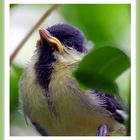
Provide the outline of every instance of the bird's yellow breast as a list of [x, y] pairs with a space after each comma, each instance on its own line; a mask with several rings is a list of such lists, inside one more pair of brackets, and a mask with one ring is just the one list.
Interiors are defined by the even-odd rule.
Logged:
[[21, 96], [22, 103], [23, 109], [26, 115], [33, 121], [37, 123], [45, 130], [46, 130], [50, 132], [54, 135], [95, 135], [96, 132], [99, 125], [105, 122], [112, 125], [112, 119], [105, 117], [103, 113], [98, 113], [99, 110], [90, 104], [88, 94], [85, 94], [84, 91], [80, 90], [75, 80], [71, 77], [71, 72], [75, 65], [67, 66], [63, 64], [56, 64], [51, 75], [51, 79], [49, 85], [48, 93], [47, 93], [52, 102], [53, 107], [53, 111], [55, 109], [56, 113], [51, 112], [51, 106], [48, 106], [47, 101], [45, 94], [45, 92], [40, 86], [36, 80], [34, 69], [32, 64], [28, 69], [27, 69], [25, 74], [22, 76], [20, 84]]
[[59, 64], [54, 66], [54, 68], [49, 86], [49, 92], [53, 100], [53, 102], [58, 112], [58, 117], [55, 124], [56, 124], [56, 134], [61, 135], [95, 135], [96, 132], [99, 125], [105, 122], [109, 124], [112, 120], [113, 119], [108, 118], [103, 114], [99, 111], [101, 109], [98, 110], [94, 109], [94, 106], [92, 107], [89, 102], [88, 97], [79, 87], [74, 79], [71, 74], [72, 69], [76, 66], [72, 64], [69, 68], [68, 66], [61, 64]]

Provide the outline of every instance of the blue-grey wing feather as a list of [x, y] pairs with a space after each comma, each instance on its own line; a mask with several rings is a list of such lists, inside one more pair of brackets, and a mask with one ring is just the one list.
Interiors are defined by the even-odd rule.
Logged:
[[118, 110], [122, 110], [123, 112], [123, 108], [122, 105], [114, 98], [115, 97], [109, 94], [106, 94], [106, 93], [95, 90], [93, 90], [92, 93], [95, 94], [97, 95], [95, 96], [97, 96], [104, 101], [103, 107], [112, 115], [110, 116], [115, 118], [114, 119], [120, 123], [124, 124], [125, 120], [123, 116], [118, 112]]

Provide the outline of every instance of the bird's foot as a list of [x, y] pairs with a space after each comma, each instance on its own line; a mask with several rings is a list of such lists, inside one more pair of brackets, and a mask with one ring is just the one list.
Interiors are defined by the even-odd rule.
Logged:
[[103, 124], [99, 126], [97, 131], [96, 136], [106, 136], [107, 132], [107, 126], [104, 124]]
[[113, 136], [113, 132], [116, 130], [112, 129], [114, 130], [107, 131], [106, 136]]
[[111, 131], [107, 131], [106, 136], [113, 136], [120, 135], [121, 136], [126, 135], [127, 131], [127, 129], [123, 127], [121, 127], [121, 128], [117, 130], [113, 129]]
[[119, 130], [121, 133], [126, 134], [127, 132], [127, 128], [123, 127], [122, 126]]

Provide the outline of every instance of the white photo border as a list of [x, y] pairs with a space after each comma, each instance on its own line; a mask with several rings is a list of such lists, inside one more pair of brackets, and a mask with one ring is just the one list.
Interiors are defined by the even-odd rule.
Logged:
[[[4, 132], [5, 140], [30, 140], [30, 139], [34, 140], [38, 140], [53, 139], [53, 140], [57, 139], [63, 140], [67, 138], [68, 139], [84, 139], [89, 140], [91, 139], [98, 140], [102, 139], [107, 140], [135, 140], [136, 138], [136, 0], [66, 0], [68, 1], [62, 0], [53, 0], [49, 1], [43, 0], [5, 0], [5, 35], [4, 33], [5, 39], [5, 51], [4, 49], [5, 55], [5, 79], [4, 83], [5, 87], [5, 99], [4, 97], [5, 102], [4, 107], [5, 105], [5, 118], [4, 122], [5, 130]], [[62, 136], [56, 137], [57, 136], [52, 137], [32, 136], [10, 136], [10, 115], [9, 108], [10, 106], [9, 101], [10, 97], [9, 80], [10, 75], [9, 74], [10, 70], [9, 55], [10, 54], [9, 50], [10, 42], [7, 40], [10, 40], [10, 25], [9, 27], [10, 21], [10, 4], [130, 4], [131, 6], [131, 96], [131, 136], [125, 136], [119, 137], [121, 136], [105, 137], [97, 137], [93, 136], [83, 137], [78, 136], [74, 137], [60, 137]]]

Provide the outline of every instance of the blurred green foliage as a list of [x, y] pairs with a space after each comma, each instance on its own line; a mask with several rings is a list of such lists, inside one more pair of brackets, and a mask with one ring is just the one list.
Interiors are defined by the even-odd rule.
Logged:
[[[99, 44], [103, 45], [107, 44], [118, 44], [118, 40], [120, 40], [126, 30], [130, 30], [130, 5], [128, 4], [85, 4], [81, 4], [79, 5], [63, 5], [60, 9], [60, 11], [61, 13], [68, 23], [70, 23], [80, 28], [84, 33], [86, 37], [90, 40], [94, 41], [94, 43], [98, 46]], [[127, 48], [129, 47], [127, 46], [126, 46]]]
[[10, 112], [13, 112], [18, 109], [19, 97], [18, 99], [19, 96], [18, 83], [23, 70], [24, 69], [18, 66], [13, 64], [10, 69]]

